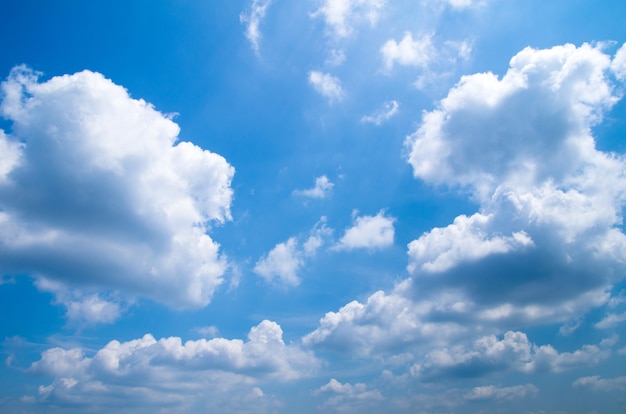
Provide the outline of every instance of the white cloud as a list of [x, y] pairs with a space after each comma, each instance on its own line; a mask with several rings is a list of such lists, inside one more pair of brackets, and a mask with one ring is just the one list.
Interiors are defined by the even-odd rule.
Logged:
[[620, 48], [616, 53], [614, 58], [611, 64], [611, 69], [615, 74], [617, 78], [623, 81], [626, 80], [626, 43], [620, 47]]
[[310, 231], [306, 239], [303, 243], [299, 237], [291, 237], [285, 242], [277, 244], [267, 255], [259, 259], [254, 268], [254, 272], [265, 279], [269, 283], [276, 281], [278, 283], [287, 286], [296, 286], [300, 283], [300, 279], [298, 275], [299, 270], [305, 265], [307, 259], [311, 259], [332, 235], [332, 230], [326, 224], [327, 219], [324, 215], [313, 227]]
[[297, 273], [304, 263], [301, 257], [301, 252], [298, 250], [297, 241], [294, 237], [290, 237], [286, 242], [277, 244], [267, 255], [258, 260], [254, 268], [254, 272], [263, 277], [268, 283], [278, 279], [280, 283], [287, 285], [295, 286], [300, 283]]
[[327, 24], [331, 29], [334, 35], [339, 38], [348, 36], [352, 31], [354, 26], [362, 21], [366, 21], [373, 25], [377, 22], [380, 12], [385, 4], [385, 0], [323, 0], [323, 3], [319, 9], [311, 15], [313, 17], [322, 16]]
[[399, 108], [399, 104], [396, 100], [392, 100], [384, 103], [383, 108], [374, 114], [362, 117], [361, 122], [372, 123], [376, 125], [380, 125], [390, 119], [397, 114]]
[[607, 314], [603, 319], [594, 325], [597, 329], [605, 329], [610, 328], [625, 321], [626, 321], [626, 312], [620, 314], [612, 313]]
[[304, 351], [294, 345], [284, 343], [280, 326], [274, 322], [265, 320], [250, 330], [247, 341], [220, 338], [192, 340], [183, 343], [180, 337], [170, 337], [157, 340], [149, 333], [141, 338], [125, 342], [111, 341], [92, 356], [87, 356], [87, 351], [81, 348], [66, 349], [52, 348], [42, 353], [41, 359], [33, 363], [26, 373], [51, 377], [53, 381], [49, 386], [40, 386], [38, 399], [67, 404], [90, 403], [102, 407], [114, 404], [119, 399], [132, 393], [134, 402], [150, 403], [152, 398], [158, 396], [152, 403], [163, 406], [184, 407], [191, 399], [206, 398], [206, 404], [227, 389], [229, 398], [233, 398], [232, 388], [242, 387], [247, 395], [263, 398], [263, 391], [254, 385], [264, 381], [292, 381], [312, 374], [319, 366], [319, 362], [310, 352]]
[[[596, 149], [591, 130], [619, 98], [609, 75], [611, 60], [600, 48], [585, 44], [580, 47], [565, 45], [545, 50], [525, 49], [511, 59], [510, 67], [502, 79], [491, 73], [480, 73], [463, 77], [433, 111], [424, 113], [419, 129], [407, 138], [408, 158], [416, 177], [432, 185], [444, 185], [469, 195], [480, 209], [472, 216], [459, 215], [451, 225], [431, 230], [409, 244], [409, 269], [415, 277], [416, 290], [427, 289], [430, 295], [441, 295], [453, 285], [469, 303], [484, 309], [480, 314], [500, 321], [524, 308], [523, 321], [538, 320], [538, 315], [560, 323], [579, 316], [592, 307], [606, 303], [611, 286], [622, 278], [626, 267], [626, 237], [621, 230], [622, 208], [626, 201], [626, 161], [623, 155], [605, 153]], [[426, 273], [437, 273], [437, 280], [426, 282], [418, 279]]]
[[[104, 289], [130, 296], [141, 295], [178, 308], [195, 308], [207, 305], [222, 280], [227, 261], [218, 253], [219, 245], [206, 234], [211, 225], [229, 220], [232, 195], [230, 184], [234, 171], [224, 158], [187, 142], [176, 142], [179, 128], [170, 118], [158, 112], [148, 103], [130, 98], [126, 90], [97, 73], [87, 71], [53, 78], [38, 84], [37, 74], [24, 67], [16, 67], [2, 86], [5, 95], [1, 105], [2, 115], [13, 123], [11, 135], [0, 135], [1, 146], [11, 149], [2, 155], [3, 179], [0, 183], [0, 272], [6, 274], [36, 274], [78, 290]], [[110, 320], [116, 312], [113, 306], [94, 296], [86, 296], [67, 308], [70, 313], [88, 310], [95, 319]]]
[[509, 236], [489, 235], [488, 229], [493, 217], [477, 213], [470, 217], [462, 215], [455, 218], [454, 223], [445, 228], [435, 228], [408, 244], [410, 262], [407, 270], [412, 273], [420, 270], [428, 272], [441, 272], [449, 269], [463, 261], [473, 261], [481, 259], [492, 254], [501, 254], [533, 245], [532, 239], [523, 231], [513, 233]]
[[435, 380], [445, 377], [476, 377], [498, 372], [516, 371], [525, 373], [549, 371], [556, 372], [579, 367], [596, 365], [610, 355], [610, 351], [601, 348], [595, 345], [585, 345], [580, 349], [573, 352], [560, 353], [550, 345], [539, 346], [531, 343], [523, 332], [507, 331], [501, 340], [493, 335], [477, 339], [469, 349], [459, 344], [451, 348], [436, 349], [426, 354], [422, 360], [411, 367], [411, 375], [426, 381]]
[[[394, 239], [394, 218], [385, 216], [382, 210], [376, 216], [365, 216], [355, 217], [353, 227], [347, 229], [334, 248], [341, 250], [350, 250], [362, 248], [370, 250], [384, 248], [393, 245]], [[354, 215], [358, 213], [355, 210]]]
[[216, 327], [211, 325], [210, 326], [206, 326], [198, 327], [194, 328], [194, 331], [206, 338], [213, 338], [217, 336], [220, 330]]
[[626, 391], [626, 376], [617, 377], [613, 378], [602, 378], [597, 375], [593, 375], [595, 376], [590, 376], [578, 378], [573, 384], [574, 387], [585, 388], [589, 388], [595, 391], [602, 391], [606, 392], [613, 391]]
[[353, 384], [347, 383], [343, 384], [333, 378], [326, 384], [319, 388], [318, 393], [331, 394], [332, 396], [326, 400], [322, 406], [326, 410], [330, 410], [342, 412], [360, 412], [372, 410], [372, 403], [380, 401], [384, 399], [379, 390], [368, 390], [366, 384], [362, 383]]
[[111, 323], [118, 319], [122, 312], [122, 306], [119, 300], [107, 300], [97, 293], [87, 293], [79, 289], [70, 289], [63, 283], [47, 279], [43, 277], [40, 277], [35, 280], [35, 284], [39, 290], [49, 292], [55, 295], [55, 302], [63, 305], [66, 309], [66, 316], [70, 322], [81, 325], [82, 324]]
[[453, 322], [430, 322], [423, 319], [428, 310], [413, 302], [397, 292], [390, 294], [378, 291], [368, 297], [364, 303], [353, 301], [342, 307], [336, 312], [329, 312], [320, 320], [318, 328], [303, 337], [303, 344], [307, 346], [326, 348], [349, 354], [376, 356], [390, 352], [413, 347], [417, 344], [441, 343], [464, 332], [464, 328]]
[[476, 387], [470, 392], [465, 395], [465, 398], [469, 400], [509, 400], [526, 398], [534, 396], [538, 393], [537, 387], [531, 384], [524, 385], [520, 385], [516, 386], [499, 388], [492, 385]]
[[272, 0], [253, 0], [250, 6], [249, 13], [240, 13], [240, 22], [246, 25], [246, 36], [256, 54], [259, 52], [259, 44], [261, 37], [261, 33], [259, 27], [265, 16], [267, 9], [270, 5]]
[[437, 51], [432, 42], [432, 37], [429, 35], [423, 35], [414, 41], [412, 33], [406, 32], [403, 38], [399, 43], [392, 39], [388, 40], [380, 49], [386, 70], [391, 70], [395, 64], [406, 66], [412, 66], [424, 69], [437, 57]]
[[315, 185], [313, 188], [302, 190], [295, 190], [293, 194], [311, 198], [317, 198], [321, 199], [326, 198], [331, 194], [332, 189], [335, 185], [324, 175], [316, 178], [315, 181]]
[[314, 256], [321, 247], [328, 242], [328, 241], [332, 236], [333, 230], [327, 226], [327, 219], [324, 215], [320, 219], [310, 231], [308, 239], [303, 243], [302, 247], [304, 254], [308, 257]]
[[316, 71], [311, 71], [308, 78], [309, 82], [317, 92], [329, 99], [330, 102], [339, 101], [343, 100], [345, 94], [339, 79], [329, 74]]

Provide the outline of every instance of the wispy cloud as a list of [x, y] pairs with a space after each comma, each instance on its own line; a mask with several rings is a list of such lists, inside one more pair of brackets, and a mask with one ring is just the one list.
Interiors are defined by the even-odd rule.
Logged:
[[247, 12], [242, 12], [240, 15], [240, 22], [246, 25], [246, 29], [245, 34], [251, 45], [255, 53], [259, 54], [259, 45], [262, 35], [260, 31], [260, 26], [265, 16], [267, 10], [273, 0], [253, 0]]
[[371, 115], [363, 116], [360, 121], [366, 123], [371, 123], [376, 125], [380, 125], [387, 121], [397, 114], [399, 109], [399, 103], [395, 100], [391, 100], [393, 101], [385, 102], [382, 109]]
[[310, 71], [308, 78], [309, 82], [317, 92], [326, 97], [331, 102], [340, 101], [345, 97], [345, 93], [341, 85], [341, 81], [337, 78], [327, 73], [316, 71]]

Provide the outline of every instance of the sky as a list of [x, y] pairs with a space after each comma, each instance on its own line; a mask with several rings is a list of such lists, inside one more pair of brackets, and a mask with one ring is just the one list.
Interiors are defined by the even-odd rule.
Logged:
[[56, 1], [21, 0], [0, 3], [0, 413], [198, 413], [614, 413], [626, 411], [626, 127], [626, 3], [620, 0], [402, 0]]

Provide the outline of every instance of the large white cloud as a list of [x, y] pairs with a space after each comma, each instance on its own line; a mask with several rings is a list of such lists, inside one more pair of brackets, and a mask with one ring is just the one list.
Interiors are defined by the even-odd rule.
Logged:
[[129, 395], [134, 394], [133, 402], [144, 404], [151, 403], [150, 399], [158, 396], [154, 404], [180, 409], [199, 399], [205, 398], [207, 403], [227, 391], [231, 397], [238, 394], [243, 388], [259, 399], [264, 395], [256, 385], [266, 381], [292, 381], [312, 374], [319, 368], [319, 362], [311, 352], [301, 350], [298, 346], [284, 343], [280, 326], [274, 322], [265, 320], [250, 330], [247, 341], [220, 338], [192, 340], [183, 343], [180, 337], [163, 338], [158, 340], [148, 334], [138, 339], [122, 342], [113, 340], [90, 356], [87, 350], [80, 348], [51, 348], [42, 353], [41, 358], [28, 368], [27, 373], [54, 378], [50, 385], [40, 387], [36, 399], [43, 402], [70, 406], [94, 404], [102, 409], [124, 403]]
[[[434, 185], [445, 185], [466, 192], [480, 207], [479, 212], [469, 217], [461, 215], [449, 227], [433, 229], [409, 244], [409, 268], [416, 282], [416, 290], [442, 291], [452, 284], [474, 303], [481, 303], [485, 312], [495, 316], [530, 308], [549, 319], [567, 319], [567, 307], [572, 318], [605, 302], [612, 284], [620, 280], [626, 269], [626, 237], [621, 230], [622, 207], [626, 201], [626, 162], [623, 155], [603, 152], [596, 149], [591, 130], [620, 97], [612, 82], [612, 60], [600, 47], [585, 44], [580, 47], [565, 45], [545, 50], [525, 49], [511, 59], [509, 69], [501, 79], [490, 72], [464, 76], [434, 110], [425, 113], [418, 131], [407, 138], [408, 158], [416, 177]], [[421, 282], [425, 276], [434, 276], [436, 280]]]
[[[219, 252], [219, 245], [206, 234], [212, 224], [229, 220], [232, 195], [230, 184], [234, 171], [224, 158], [187, 142], [177, 142], [179, 127], [167, 116], [160, 113], [143, 100], [132, 99], [126, 90], [97, 73], [86, 71], [39, 82], [37, 74], [25, 67], [16, 67], [2, 86], [4, 94], [1, 106], [2, 115], [12, 123], [11, 134], [0, 133], [0, 230], [0, 272], [4, 274], [32, 274], [93, 294], [92, 289], [118, 291], [130, 296], [141, 295], [175, 307], [184, 308], [206, 306], [222, 280], [227, 263]], [[78, 301], [93, 309], [98, 309], [97, 299], [93, 296], [91, 303]], [[101, 306], [110, 315], [113, 310], [107, 306]]]

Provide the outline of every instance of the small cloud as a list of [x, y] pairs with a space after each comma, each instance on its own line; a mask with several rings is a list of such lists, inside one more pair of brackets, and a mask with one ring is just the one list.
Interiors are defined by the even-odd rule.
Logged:
[[492, 385], [476, 387], [470, 392], [464, 397], [469, 400], [507, 400], [527, 398], [536, 395], [538, 391], [537, 387], [531, 384], [499, 388]]
[[331, 29], [333, 34], [338, 38], [347, 37], [352, 31], [354, 25], [363, 21], [367, 21], [373, 26], [377, 22], [380, 11], [385, 4], [385, 0], [325, 0], [323, 5], [315, 12], [310, 15], [314, 18], [321, 15], [324, 19], [327, 26]]
[[55, 297], [55, 303], [63, 305], [66, 309], [66, 316], [70, 322], [93, 325], [102, 323], [107, 324], [112, 323], [120, 317], [122, 309], [119, 303], [109, 300], [104, 299], [98, 294], [89, 294], [76, 290], [69, 289], [59, 282], [58, 282], [41, 277], [35, 280], [35, 284], [39, 290], [52, 293]]
[[607, 315], [599, 322], [593, 326], [599, 329], [605, 329], [610, 328], [625, 321], [626, 321], [626, 312], [619, 314], [611, 313]]
[[573, 320], [566, 323], [560, 327], [559, 331], [559, 335], [564, 336], [568, 336], [575, 332], [580, 326], [581, 324], [580, 318], [576, 320]]
[[391, 118], [396, 115], [399, 109], [399, 103], [395, 100], [385, 102], [383, 108], [375, 113], [375, 114], [362, 117], [361, 122], [367, 123], [371, 123], [376, 125], [380, 125]]
[[311, 71], [308, 78], [309, 82], [317, 92], [329, 99], [330, 102], [339, 101], [343, 100], [345, 94], [339, 79], [329, 74], [316, 71]]
[[259, 28], [260, 25], [265, 16], [267, 8], [271, 5], [271, 0], [253, 0], [248, 13], [240, 13], [240, 22], [246, 25], [246, 30], [245, 34], [251, 45], [257, 55], [259, 51], [259, 42], [262, 35]]
[[317, 390], [316, 394], [328, 394], [333, 395], [323, 404], [324, 408], [329, 408], [338, 411], [342, 411], [349, 407], [350, 411], [354, 410], [356, 406], [363, 406], [370, 403], [383, 400], [384, 398], [378, 390], [368, 390], [366, 384], [362, 383], [353, 384], [347, 383], [343, 384], [333, 378], [328, 383]]
[[285, 242], [277, 244], [268, 254], [257, 261], [253, 271], [258, 275], [262, 277], [269, 283], [276, 282], [285, 286], [297, 286], [300, 282], [298, 274], [299, 270], [305, 265], [307, 259], [311, 259], [324, 244], [328, 243], [328, 239], [332, 236], [333, 230], [326, 225], [327, 219], [323, 215], [310, 231], [306, 240], [302, 242], [303, 238], [301, 235], [297, 237], [291, 237]]
[[345, 61], [346, 58], [345, 53], [342, 49], [331, 49], [327, 58], [324, 65], [334, 67], [342, 65]]
[[412, 33], [406, 32], [402, 40], [399, 43], [392, 39], [388, 40], [380, 49], [386, 70], [391, 70], [395, 64], [406, 66], [412, 66], [422, 68], [426, 68], [435, 57], [437, 53], [432, 41], [432, 36], [427, 34], [423, 35], [414, 40]]
[[620, 377], [604, 379], [597, 375], [593, 376], [590, 376], [579, 378], [573, 383], [573, 387], [578, 388], [589, 388], [595, 391], [603, 391], [605, 392], [618, 390], [619, 391], [626, 391], [626, 376], [620, 376]]
[[198, 327], [194, 328], [194, 331], [206, 338], [212, 338], [217, 336], [219, 332], [218, 328], [214, 326], [206, 326], [202, 327]]
[[[334, 248], [338, 250], [351, 250], [361, 248], [370, 249], [375, 249], [388, 247], [392, 245], [394, 240], [394, 224], [395, 218], [385, 216], [382, 210], [377, 215], [356, 217], [354, 221], [354, 226], [346, 230], [343, 236]], [[358, 213], [355, 209], [353, 216]]]
[[334, 185], [325, 175], [316, 178], [314, 187], [309, 189], [301, 190], [295, 190], [293, 194], [297, 195], [310, 198], [316, 198], [321, 199], [325, 198], [329, 196]]
[[272, 282], [276, 279], [285, 285], [296, 286], [300, 283], [297, 273], [300, 268], [303, 264], [301, 257], [301, 253], [298, 249], [297, 241], [293, 236], [285, 242], [277, 244], [267, 255], [258, 260], [254, 268], [254, 272], [261, 276], [268, 282]]
[[326, 243], [328, 239], [332, 236], [333, 230], [326, 225], [327, 219], [324, 215], [313, 228], [310, 233], [309, 237], [303, 245], [303, 250], [305, 255], [309, 257], [314, 256], [321, 247]]

